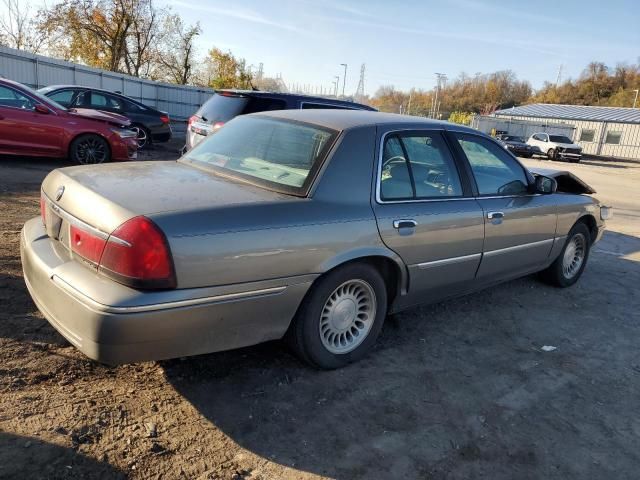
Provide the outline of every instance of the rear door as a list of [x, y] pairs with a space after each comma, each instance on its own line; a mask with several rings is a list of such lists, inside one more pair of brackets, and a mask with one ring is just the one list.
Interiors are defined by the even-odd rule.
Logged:
[[0, 85], [0, 151], [12, 154], [27, 155], [62, 156], [61, 146], [62, 142], [62, 128], [55, 112], [45, 113], [40, 113], [33, 110], [38, 101], [9, 86]]
[[442, 130], [411, 130], [385, 132], [381, 140], [375, 200], [373, 204], [378, 226], [383, 242], [400, 256], [409, 269], [410, 283], [407, 304], [419, 303], [456, 294], [469, 288], [473, 282], [481, 257], [484, 232], [483, 212], [477, 201], [473, 198], [468, 177], [454, 158]]
[[509, 277], [514, 277], [542, 266], [548, 259], [556, 232], [557, 212], [555, 196], [531, 193], [529, 185], [531, 180], [524, 167], [492, 140], [475, 134], [454, 133], [450, 134], [457, 142], [475, 181], [478, 201], [482, 207], [484, 215], [485, 237], [482, 260], [478, 273], [479, 280], [484, 281], [498, 280]]

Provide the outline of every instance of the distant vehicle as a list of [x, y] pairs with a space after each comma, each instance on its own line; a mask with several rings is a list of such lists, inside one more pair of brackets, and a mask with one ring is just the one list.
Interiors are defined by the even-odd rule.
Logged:
[[171, 139], [172, 133], [169, 114], [146, 105], [140, 102], [116, 92], [87, 87], [62, 85], [54, 85], [37, 90], [41, 93], [67, 108], [81, 108], [97, 110], [124, 115], [131, 121], [131, 128], [136, 131], [138, 147], [142, 149], [153, 143], [167, 142]]
[[43, 95], [17, 82], [0, 79], [0, 154], [5, 155], [38, 156], [60, 158], [68, 158], [76, 163], [89, 164], [136, 159], [137, 153], [136, 134], [130, 128], [130, 121], [121, 115], [85, 109], [68, 109]]
[[504, 148], [513, 153], [514, 155], [529, 158], [533, 156], [533, 150], [531, 146], [526, 143], [526, 140], [521, 137], [513, 135], [503, 134], [501, 135], [497, 135], [496, 138], [500, 144], [504, 146]]
[[41, 217], [28, 220], [21, 233], [23, 275], [34, 302], [53, 327], [90, 358], [112, 364], [164, 359], [237, 348], [284, 337], [301, 358], [320, 368], [338, 368], [361, 358], [373, 348], [387, 315], [422, 303], [439, 301], [540, 271], [545, 280], [561, 288], [575, 284], [585, 269], [592, 245], [600, 239], [612, 211], [589, 195], [594, 191], [570, 173], [550, 170], [530, 172], [492, 138], [464, 126], [415, 117], [365, 111], [291, 110], [239, 116], [176, 162], [138, 162], [94, 168], [74, 167], [54, 170], [44, 180], [41, 191]]
[[259, 91], [229, 90], [218, 90], [212, 97], [208, 99], [194, 115], [189, 118], [187, 131], [185, 151], [188, 151], [227, 122], [239, 115], [265, 111], [299, 109], [331, 109], [364, 110], [377, 111], [375, 109], [366, 105], [353, 102], [327, 98], [284, 93], [275, 93]]
[[538, 150], [533, 153], [544, 155], [551, 160], [568, 160], [576, 163], [580, 162], [582, 155], [582, 149], [579, 145], [574, 143], [567, 137], [563, 135], [557, 135], [545, 133], [535, 133], [527, 140], [527, 144]]

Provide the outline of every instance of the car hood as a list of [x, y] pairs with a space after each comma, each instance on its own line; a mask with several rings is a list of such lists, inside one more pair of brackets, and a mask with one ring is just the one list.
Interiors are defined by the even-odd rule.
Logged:
[[573, 143], [563, 143], [551, 142], [553, 143], [558, 147], [566, 148], [581, 149], [580, 145]]
[[98, 110], [77, 108], [75, 109], [69, 110], [69, 114], [113, 124], [119, 126], [128, 127], [131, 122], [127, 117], [117, 114]]
[[544, 168], [530, 168], [529, 171], [534, 175], [540, 175], [553, 178], [558, 182], [558, 192], [584, 194], [593, 194], [597, 192], [585, 182], [571, 172], [567, 171]]
[[54, 202], [57, 192], [64, 187], [60, 200], [56, 202], [59, 207], [83, 221], [103, 231], [110, 232], [127, 219], [139, 215], [148, 215], [179, 211], [183, 212], [209, 209], [226, 208], [233, 205], [242, 205], [289, 200], [293, 197], [221, 177], [209, 171], [179, 162], [158, 161], [154, 162], [133, 162], [71, 167], [54, 170], [43, 181], [43, 191]]

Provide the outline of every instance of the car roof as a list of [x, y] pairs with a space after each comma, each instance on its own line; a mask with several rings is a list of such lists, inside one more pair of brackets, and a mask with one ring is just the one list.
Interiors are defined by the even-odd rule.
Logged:
[[230, 93], [240, 95], [255, 97], [263, 97], [289, 99], [295, 99], [301, 101], [315, 102], [317, 103], [338, 105], [348, 107], [359, 109], [364, 109], [374, 111], [377, 109], [361, 103], [346, 100], [308, 95], [291, 93], [273, 92], [257, 90], [222, 89], [216, 89], [215, 93]]
[[340, 131], [365, 126], [392, 125], [395, 127], [407, 129], [422, 129], [426, 128], [437, 129], [444, 129], [478, 134], [478, 131], [458, 124], [421, 117], [363, 110], [315, 109], [306, 110], [285, 110], [262, 112], [251, 114], [257, 116], [265, 116], [298, 121], [310, 123], [327, 128]]

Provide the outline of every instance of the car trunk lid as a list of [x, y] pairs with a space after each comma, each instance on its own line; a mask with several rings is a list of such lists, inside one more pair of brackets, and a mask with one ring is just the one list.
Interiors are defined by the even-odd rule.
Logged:
[[273, 201], [288, 196], [224, 178], [209, 171], [178, 162], [160, 162], [140, 162], [72, 167], [54, 170], [44, 180], [42, 189], [48, 200], [48, 211], [60, 218], [75, 219], [108, 234], [128, 219], [142, 215], [147, 216], [163, 212], [196, 210], [221, 206]]

